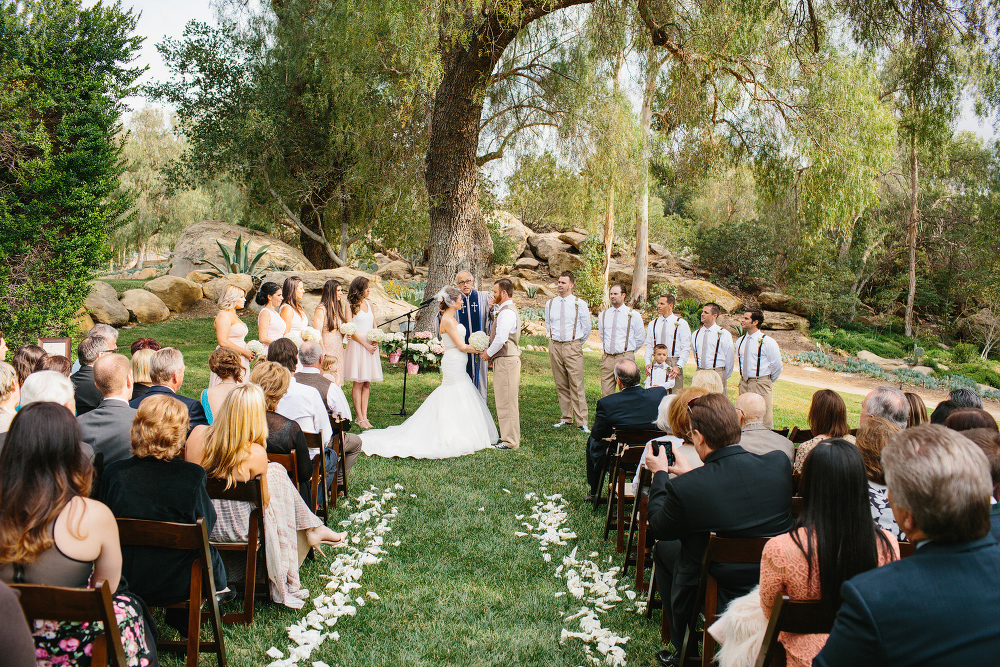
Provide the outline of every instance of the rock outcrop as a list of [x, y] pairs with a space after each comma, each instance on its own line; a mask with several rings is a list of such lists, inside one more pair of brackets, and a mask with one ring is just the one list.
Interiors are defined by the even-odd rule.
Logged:
[[857, 358], [881, 367], [886, 370], [890, 371], [906, 367], [906, 362], [901, 359], [891, 359], [883, 358], [878, 355], [863, 349], [856, 354]]
[[84, 308], [88, 311], [93, 322], [106, 324], [117, 327], [127, 324], [130, 316], [128, 311], [120, 302], [114, 288], [109, 284], [99, 281], [94, 281], [91, 291], [84, 303]]
[[410, 280], [413, 275], [410, 271], [409, 264], [401, 260], [394, 260], [380, 267], [376, 272], [379, 277], [384, 280], [405, 281]]
[[130, 315], [130, 319], [140, 323], [153, 323], [165, 321], [170, 317], [170, 311], [161, 299], [151, 292], [141, 289], [132, 289], [123, 293], [121, 297], [121, 305], [125, 307]]
[[761, 328], [765, 330], [797, 330], [804, 333], [809, 329], [809, 321], [803, 317], [789, 313], [774, 311], [763, 311], [764, 317], [764, 321]]
[[527, 246], [529, 236], [533, 234], [532, 230], [522, 223], [517, 217], [510, 213], [505, 211], [496, 211], [490, 218], [488, 222], [495, 225], [501, 230], [503, 234], [510, 237], [515, 241], [514, 258], [520, 257], [524, 252]]
[[564, 271], [578, 272], [583, 265], [583, 261], [580, 256], [569, 252], [556, 252], [549, 260], [549, 272], [554, 278], [559, 276]]
[[201, 285], [186, 279], [174, 276], [162, 276], [146, 283], [143, 288], [159, 297], [169, 310], [176, 313], [186, 310], [196, 303], [204, 296]]
[[224, 294], [229, 285], [234, 285], [242, 289], [249, 294], [254, 287], [252, 278], [248, 275], [244, 274], [228, 274], [222, 277], [213, 279], [201, 285], [204, 297], [216, 303]]
[[759, 304], [762, 309], [791, 313], [805, 317], [809, 315], [808, 309], [794, 302], [791, 297], [783, 293], [766, 291], [760, 293], [757, 298]]
[[558, 233], [547, 233], [545, 234], [533, 234], [528, 237], [527, 241], [535, 257], [540, 260], [548, 262], [554, 254], [561, 252], [568, 252], [572, 246], [560, 240]]
[[314, 270], [315, 268], [299, 250], [272, 236], [217, 220], [208, 220], [186, 227], [174, 247], [169, 275], [184, 277], [195, 269], [212, 270], [209, 261], [221, 265], [223, 259], [217, 241], [230, 248], [233, 247], [238, 237], [242, 236], [244, 242], [249, 242], [251, 256], [263, 245], [270, 245], [258, 265], [259, 269], [272, 265], [282, 270]]
[[724, 289], [704, 280], [689, 279], [683, 281], [679, 284], [676, 296], [678, 300], [693, 299], [701, 303], [716, 302], [724, 313], [735, 313], [742, 305], [742, 300]]
[[550, 298], [556, 296], [556, 292], [547, 286], [531, 282], [519, 277], [515, 277], [511, 279], [515, 290], [524, 292], [526, 295], [529, 289], [533, 289], [536, 290], [536, 296], [541, 295]]

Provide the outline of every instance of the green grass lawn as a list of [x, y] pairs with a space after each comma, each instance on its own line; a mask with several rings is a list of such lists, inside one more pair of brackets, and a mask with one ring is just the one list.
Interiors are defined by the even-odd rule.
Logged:
[[[382, 597], [337, 622], [340, 641], [327, 640], [302, 666], [320, 660], [330, 665], [588, 665], [581, 640], [558, 641], [562, 628], [579, 631], [579, 625], [562, 621], [584, 605], [569, 595], [555, 597], [567, 584], [553, 574], [565, 555], [577, 545], [580, 560], [593, 551], [604, 568], [622, 564], [612, 541], [602, 541], [603, 515], [595, 515], [585, 502], [584, 435], [577, 430], [551, 428], [560, 416], [547, 354], [524, 352], [520, 397], [522, 444], [520, 451], [485, 450], [466, 457], [444, 460], [385, 459], [361, 455], [349, 480], [353, 497], [373, 486], [380, 491], [399, 483], [405, 488], [392, 503], [400, 508], [384, 547], [389, 552], [379, 564], [366, 566], [357, 594], [373, 591]], [[122, 349], [143, 335], [180, 348], [189, 364], [182, 393], [196, 398], [208, 382], [207, 358], [215, 346], [211, 320], [183, 320], [122, 330], [119, 345]], [[224, 631], [231, 665], [266, 665], [265, 651], [273, 645], [286, 654], [290, 642], [284, 630], [312, 608], [310, 602], [301, 612], [258, 602], [253, 626], [227, 626]], [[550, 546], [552, 562], [544, 562], [536, 540], [513, 535], [523, 529], [516, 515], [530, 515], [529, 492], [563, 495], [570, 505], [566, 526], [579, 536], [566, 546]], [[625, 645], [629, 665], [650, 665], [659, 647], [659, 611], [650, 622], [635, 612], [635, 604], [627, 599], [600, 617], [604, 627], [631, 639]], [[372, 386], [369, 417], [376, 428], [401, 423], [402, 373], [383, 360], [386, 381]], [[804, 425], [813, 388], [780, 381], [775, 390], [775, 426]], [[440, 382], [439, 373], [412, 375], [407, 380], [407, 409], [411, 413]], [[319, 559], [304, 564], [300, 576], [313, 595], [323, 592], [330, 564]], [[597, 355], [585, 355], [590, 419], [600, 392]], [[844, 395], [856, 425], [861, 397]], [[333, 512], [331, 527], [353, 511], [354, 502]], [[256, 323], [249, 321], [251, 339], [256, 336]], [[202, 664], [214, 664], [212, 657], [202, 656]], [[170, 657], [163, 664], [181, 664]]]

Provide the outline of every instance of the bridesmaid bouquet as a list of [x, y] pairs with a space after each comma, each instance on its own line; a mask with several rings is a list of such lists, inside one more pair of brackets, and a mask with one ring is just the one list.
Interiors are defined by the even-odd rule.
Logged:
[[489, 337], [484, 331], [477, 331], [470, 334], [469, 344], [478, 351], [481, 352], [487, 349], [489, 345]]
[[367, 337], [370, 342], [377, 344], [379, 344], [385, 340], [386, 336], [385, 332], [377, 328], [371, 328], [367, 333]]
[[265, 346], [258, 340], [252, 340], [247, 343], [247, 349], [255, 355], [256, 358], [264, 357], [266, 354]]
[[322, 337], [320, 331], [313, 327], [305, 327], [301, 333], [301, 337], [303, 341], [316, 341], [318, 342], [322, 340]]
[[303, 340], [298, 334], [289, 334], [284, 337], [292, 341], [297, 348], [302, 346]]
[[357, 331], [356, 325], [350, 322], [342, 324], [339, 328], [340, 333], [344, 336], [350, 336], [354, 335]]

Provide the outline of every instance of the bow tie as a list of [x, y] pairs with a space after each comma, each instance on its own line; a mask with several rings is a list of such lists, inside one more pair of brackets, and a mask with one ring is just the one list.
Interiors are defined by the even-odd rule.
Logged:
[[668, 364], [664, 363], [655, 363], [657, 364], [653, 364], [652, 368], [655, 369], [666, 369], [668, 368]]

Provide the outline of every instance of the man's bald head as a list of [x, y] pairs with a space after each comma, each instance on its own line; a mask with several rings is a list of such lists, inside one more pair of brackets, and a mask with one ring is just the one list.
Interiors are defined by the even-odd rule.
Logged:
[[623, 358], [618, 360], [614, 367], [614, 374], [623, 389], [638, 385], [640, 377], [638, 367], [635, 361]]
[[766, 408], [766, 403], [764, 398], [758, 394], [749, 392], [741, 395], [736, 399], [735, 408], [743, 413], [744, 421], [744, 425], [755, 423], [762, 423]]
[[93, 364], [94, 383], [104, 397], [117, 397], [125, 392], [131, 373], [131, 361], [123, 355], [112, 353], [102, 355]]
[[474, 280], [472, 275], [469, 271], [463, 270], [456, 273], [456, 283], [465, 296], [469, 296], [474, 286]]

